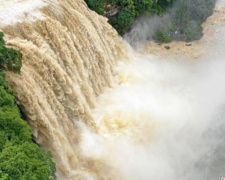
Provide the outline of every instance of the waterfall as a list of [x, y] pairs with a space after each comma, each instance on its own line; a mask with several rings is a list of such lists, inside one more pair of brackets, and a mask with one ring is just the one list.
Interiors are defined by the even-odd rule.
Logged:
[[225, 161], [224, 154], [225, 111], [224, 54], [225, 41], [221, 37], [225, 37], [225, 8], [221, 0], [215, 10], [214, 15], [208, 19], [204, 25], [204, 34], [203, 38], [188, 45], [183, 42], [174, 42], [168, 45], [171, 49], [165, 49], [167, 45], [151, 42], [141, 46], [136, 53], [123, 41], [107, 22], [107, 19], [88, 9], [83, 0], [0, 0], [0, 30], [4, 32], [8, 46], [20, 50], [23, 55], [23, 66], [19, 75], [7, 71], [7, 82], [14, 89], [17, 103], [25, 115], [32, 129], [35, 141], [47, 150], [51, 151], [57, 167], [57, 176], [59, 180], [171, 180], [181, 179], [185, 180], [196, 179], [200, 180], [224, 178]]
[[[115, 31], [107, 22], [106, 18], [99, 16], [94, 12], [88, 9], [85, 3], [80, 0], [63, 0], [59, 1], [43, 0], [12, 0], [10, 1], [0, 1], [1, 12], [0, 15], [0, 28], [5, 33], [8, 46], [13, 47], [21, 51], [23, 55], [23, 63], [21, 74], [7, 73], [7, 79], [9, 84], [15, 91], [16, 99], [17, 103], [25, 114], [28, 121], [32, 128], [35, 141], [46, 149], [51, 151], [57, 166], [57, 175], [63, 179], [75, 178], [71, 171], [90, 167], [88, 163], [77, 151], [77, 145], [79, 141], [78, 127], [76, 123], [80, 121], [84, 123], [95, 130], [91, 108], [94, 108], [96, 103], [96, 97], [103, 92], [104, 88], [114, 86], [115, 65], [116, 61], [124, 56], [124, 44]], [[77, 177], [79, 173], [75, 173]]]

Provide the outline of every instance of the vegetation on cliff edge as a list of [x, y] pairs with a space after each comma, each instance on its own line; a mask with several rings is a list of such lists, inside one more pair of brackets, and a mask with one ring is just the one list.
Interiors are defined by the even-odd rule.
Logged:
[[216, 0], [176, 0], [178, 1], [174, 4], [174, 8], [171, 9], [167, 12], [170, 16], [169, 20], [164, 24], [161, 25], [155, 35], [155, 39], [161, 42], [171, 42], [172, 40], [176, 40], [189, 42], [195, 40], [197, 40], [201, 38], [203, 34], [202, 32], [203, 30], [201, 25], [213, 12], [213, 10], [215, 6]]
[[170, 17], [167, 22], [160, 25], [153, 38], [154, 40], [167, 43], [173, 41], [171, 40], [190, 41], [200, 39], [202, 36], [202, 29], [201, 24], [212, 14], [214, 6], [215, 6], [216, 0], [85, 0], [89, 8], [90, 8], [100, 14], [106, 16], [109, 20], [108, 22], [117, 30], [120, 35], [122, 35], [129, 31], [134, 22], [137, 17], [144, 16], [142, 15], [151, 17], [153, 15], [161, 16], [166, 15]]
[[32, 141], [32, 137], [31, 130], [26, 121], [22, 120], [20, 117], [20, 112], [16, 104], [14, 99], [13, 90], [9, 88], [5, 80], [5, 70], [11, 70], [16, 73], [19, 73], [22, 63], [22, 54], [18, 51], [11, 48], [5, 47], [5, 42], [3, 39], [3, 34], [4, 33], [0, 32], [0, 180], [46, 180], [55, 179], [55, 165], [51, 159], [51, 154], [45, 151]]
[[120, 35], [122, 35], [129, 30], [129, 29], [132, 25], [135, 19], [136, 18], [143, 14], [148, 15], [155, 14], [162, 15], [162, 14], [166, 9], [166, 8], [171, 6], [175, 0], [85, 0], [89, 8], [95, 11], [101, 15], [103, 15], [109, 18], [109, 23], [117, 30]]

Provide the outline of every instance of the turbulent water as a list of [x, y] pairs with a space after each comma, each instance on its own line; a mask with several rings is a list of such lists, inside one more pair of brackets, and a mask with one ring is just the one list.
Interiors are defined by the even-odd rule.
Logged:
[[51, 1], [32, 0], [6, 1], [0, 0], [0, 26], [6, 35], [7, 45], [20, 50], [23, 54], [23, 66], [20, 75], [8, 73], [7, 80], [11, 86], [15, 91], [17, 102], [24, 113], [32, 129], [35, 140], [45, 148], [52, 152], [56, 163], [58, 176], [63, 179], [77, 179], [78, 174], [86, 173], [86, 169], [97, 172], [93, 161], [78, 154], [78, 148], [80, 140], [79, 130], [77, 122], [82, 122], [95, 129], [91, 108], [95, 107], [95, 97], [101, 93], [105, 87], [112, 87], [114, 83], [113, 77], [116, 60], [122, 57], [124, 49], [122, 41], [118, 37], [116, 32], [107, 23], [106, 19], [89, 10], [84, 2], [79, 0]]
[[[174, 51], [175, 44], [170, 52], [162, 47], [159, 51], [156, 43], [152, 48], [155, 55], [151, 55], [147, 53], [142, 54], [135, 52], [124, 43], [107, 23], [106, 19], [89, 10], [83, 0], [63, 0], [59, 1], [47, 0], [0, 0], [0, 28], [6, 35], [7, 45], [20, 50], [23, 54], [23, 66], [20, 75], [7, 72], [7, 80], [11, 87], [15, 90], [16, 100], [31, 126], [35, 140], [46, 149], [51, 151], [57, 166], [57, 173], [58, 179], [73, 180], [116, 180], [161, 180], [166, 179], [170, 180], [183, 179], [214, 180], [225, 177], [224, 135], [225, 129], [224, 111], [225, 99], [225, 87], [224, 78], [225, 74], [224, 49], [225, 41], [220, 37], [225, 37], [225, 13], [223, 1], [219, 2], [215, 13], [205, 24], [205, 35], [202, 40], [193, 43], [193, 47], [180, 46], [187, 49], [185, 58], [181, 53], [185, 51]], [[200, 52], [200, 56], [191, 56], [195, 51]], [[167, 56], [162, 58], [159, 53]]]

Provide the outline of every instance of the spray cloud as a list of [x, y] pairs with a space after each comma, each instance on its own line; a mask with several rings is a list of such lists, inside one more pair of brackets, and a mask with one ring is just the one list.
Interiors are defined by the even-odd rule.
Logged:
[[[134, 59], [132, 63], [119, 63], [117, 71], [119, 75], [118, 78], [119, 85], [114, 89], [110, 89], [105, 93], [99, 97], [96, 109], [93, 111], [98, 129], [98, 134], [93, 133], [83, 127], [82, 134], [82, 142], [80, 145], [81, 151], [87, 156], [101, 162], [103, 167], [107, 167], [112, 170], [105, 172], [101, 172], [103, 178], [108, 178], [126, 180], [161, 180], [165, 179], [169, 180], [180, 179], [188, 180], [192, 179], [205, 180], [213, 180], [220, 179], [225, 176], [225, 159], [224, 155], [225, 147], [224, 143], [225, 121], [225, 90], [224, 75], [225, 62], [224, 60], [225, 54], [223, 49], [225, 42], [217, 38], [225, 36], [224, 20], [215, 26], [211, 24], [212, 28], [217, 30], [212, 34], [206, 34], [199, 44], [204, 50], [206, 54], [202, 60], [194, 63], [187, 62], [187, 60], [171, 58], [159, 59], [155, 56], [150, 55], [146, 56], [138, 54], [133, 55]], [[218, 16], [215, 15], [212, 19], [217, 20]]]
[[128, 33], [124, 35], [125, 40], [129, 42], [131, 45], [136, 46], [145, 41], [155, 39], [159, 41], [167, 42], [172, 40], [185, 41], [190, 41], [202, 38], [202, 31], [201, 24], [213, 13], [213, 9], [215, 6], [216, 0], [177, 0], [172, 7], [160, 16], [154, 15], [150, 17], [143, 16], [136, 20], [136, 21], [131, 29]]

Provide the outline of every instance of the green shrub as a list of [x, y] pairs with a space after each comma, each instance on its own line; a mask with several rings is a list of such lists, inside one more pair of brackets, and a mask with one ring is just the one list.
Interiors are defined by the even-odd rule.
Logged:
[[22, 64], [22, 54], [18, 51], [11, 48], [6, 48], [5, 46], [5, 42], [3, 38], [3, 36], [4, 36], [2, 32], [0, 32], [0, 68], [5, 69], [11, 70], [18, 73], [20, 71]]
[[[170, 42], [173, 40], [190, 41], [195, 40], [201, 38], [202, 34], [202, 30], [201, 25], [212, 13], [215, 5], [216, 0], [153, 0], [143, 0], [139, 1], [135, 0], [85, 0], [90, 8], [101, 14], [105, 12], [110, 11], [119, 7], [120, 10], [117, 14], [110, 17], [108, 22], [115, 28], [120, 35], [122, 35], [128, 31], [136, 18], [144, 14], [144, 15], [149, 16], [153, 14], [156, 14], [160, 16], [164, 13], [168, 13], [171, 17], [166, 24], [161, 25], [154, 36], [154, 39], [161, 42]], [[164, 27], [174, 26], [173, 30]], [[106, 8], [109, 3], [112, 8]], [[170, 9], [174, 4], [174, 8]], [[176, 31], [176, 35], [172, 34]]]
[[[174, 40], [185, 41], [187, 42], [200, 39], [203, 36], [201, 24], [206, 20], [206, 18], [212, 14], [214, 6], [215, 6], [215, 0], [182, 0], [177, 2], [175, 12], [171, 11], [171, 17], [167, 24], [160, 26], [155, 36], [156, 41], [165, 42], [169, 41], [169, 39]], [[173, 29], [167, 28], [166, 30], [164, 27], [172, 26], [170, 25], [173, 24]], [[176, 32], [176, 35], [173, 35], [174, 32]], [[163, 30], [164, 28], [163, 33], [162, 32], [162, 28]], [[169, 38], [167, 36], [168, 34]]]
[[158, 31], [155, 35], [155, 39], [160, 42], [169, 43], [172, 41], [172, 38], [165, 33], [164, 33], [160, 31]]
[[86, 2], [89, 8], [97, 12], [98, 14], [103, 15], [104, 14], [104, 10], [103, 1], [99, 0], [95, 1], [97, 0], [86, 0]]
[[122, 10], [119, 14], [117, 18], [116, 18], [111, 22], [113, 26], [114, 26], [118, 29], [118, 33], [122, 35], [123, 34], [128, 30], [133, 23], [134, 19], [134, 18], [130, 11], [129, 11], [125, 9], [123, 10]]
[[89, 8], [93, 10], [102, 15], [106, 12], [114, 9], [107, 9], [107, 5], [109, 4], [113, 6], [114, 8], [118, 8], [119, 6], [120, 10], [119, 13], [111, 17], [107, 17], [109, 18], [109, 22], [118, 32], [118, 33], [122, 35], [129, 30], [133, 23], [135, 18], [136, 18], [143, 14], [147, 15], [151, 15], [153, 13], [161, 14], [164, 10], [165, 6], [165, 4], [170, 5], [174, 1], [166, 0], [140, 0], [142, 1], [134, 0], [85, 0]]
[[51, 154], [41, 149], [37, 144], [33, 143], [32, 138], [31, 130], [26, 121], [21, 119], [19, 110], [14, 100], [13, 92], [8, 86], [5, 80], [5, 74], [4, 69], [11, 70], [15, 72], [20, 72], [22, 56], [20, 52], [10, 48], [5, 48], [5, 43], [3, 39], [3, 33], [0, 32], [0, 64], [1, 62], [0, 71], [0, 180], [46, 180], [55, 179], [55, 165], [51, 159]]

